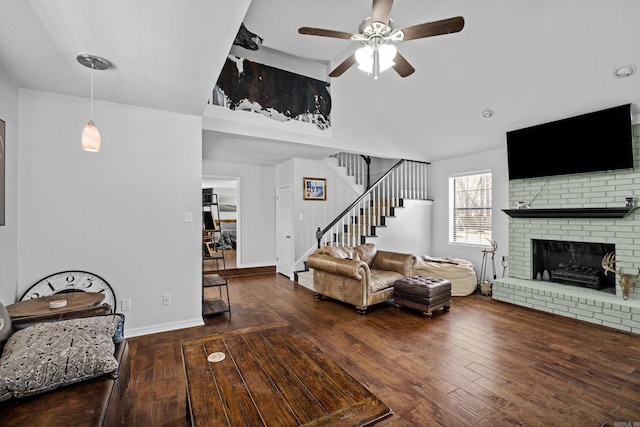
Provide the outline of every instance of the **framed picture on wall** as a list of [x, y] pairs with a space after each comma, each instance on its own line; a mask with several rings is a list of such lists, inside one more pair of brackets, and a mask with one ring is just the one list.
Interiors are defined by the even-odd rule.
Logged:
[[306, 177], [303, 178], [304, 182], [304, 200], [326, 200], [326, 179], [322, 178], [312, 178]]

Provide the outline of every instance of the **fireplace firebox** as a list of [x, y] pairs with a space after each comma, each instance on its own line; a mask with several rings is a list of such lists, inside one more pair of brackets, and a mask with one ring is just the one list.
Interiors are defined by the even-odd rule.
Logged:
[[567, 285], [584, 287], [615, 294], [615, 275], [608, 272], [606, 276], [601, 264], [602, 259], [607, 252], [615, 252], [615, 244], [532, 239], [532, 279], [537, 280], [550, 281]]

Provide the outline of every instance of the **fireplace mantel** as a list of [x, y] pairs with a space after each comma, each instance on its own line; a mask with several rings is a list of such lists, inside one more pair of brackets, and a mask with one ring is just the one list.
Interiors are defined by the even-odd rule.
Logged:
[[623, 218], [635, 210], [638, 207], [599, 207], [597, 208], [562, 208], [532, 209], [528, 208], [522, 209], [502, 209], [506, 214], [513, 218]]

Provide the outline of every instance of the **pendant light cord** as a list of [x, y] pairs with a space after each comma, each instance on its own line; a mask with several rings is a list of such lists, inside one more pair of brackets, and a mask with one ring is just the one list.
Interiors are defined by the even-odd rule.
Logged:
[[91, 65], [91, 113], [90, 120], [92, 124], [93, 122], [93, 108], [94, 88], [94, 64], [92, 60]]

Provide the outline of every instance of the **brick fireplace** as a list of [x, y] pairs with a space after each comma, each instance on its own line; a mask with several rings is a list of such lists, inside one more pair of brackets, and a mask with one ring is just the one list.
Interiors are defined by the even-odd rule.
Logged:
[[[626, 331], [640, 334], [640, 280], [628, 300], [623, 300], [616, 274], [612, 288], [605, 282], [600, 290], [587, 286], [573, 286], [557, 282], [536, 280], [538, 272], [544, 276], [545, 267], [539, 272], [539, 266], [534, 264], [534, 241], [553, 241], [560, 242], [553, 247], [561, 253], [571, 247], [570, 242], [590, 243], [599, 247], [604, 251], [614, 248], [618, 267], [622, 267], [626, 273], [635, 273], [640, 265], [640, 208], [626, 215], [591, 214], [597, 208], [624, 208], [627, 197], [633, 197], [636, 205], [640, 203], [640, 124], [633, 127], [635, 169], [628, 170], [515, 180], [509, 182], [510, 209], [515, 209], [518, 201], [530, 201], [544, 187], [533, 206], [537, 214], [523, 217], [512, 217], [509, 221], [509, 260], [508, 277], [495, 280], [493, 284], [493, 298], [499, 300]], [[568, 209], [574, 214], [567, 217], [546, 214]], [[559, 263], [568, 264], [577, 262], [569, 257], [555, 254], [555, 258], [564, 258]], [[550, 269], [556, 269], [556, 265], [546, 268], [550, 277]], [[597, 268], [597, 261], [590, 261], [591, 266]], [[502, 211], [496, 210], [495, 215], [506, 215]], [[579, 215], [584, 211], [589, 215]]]

